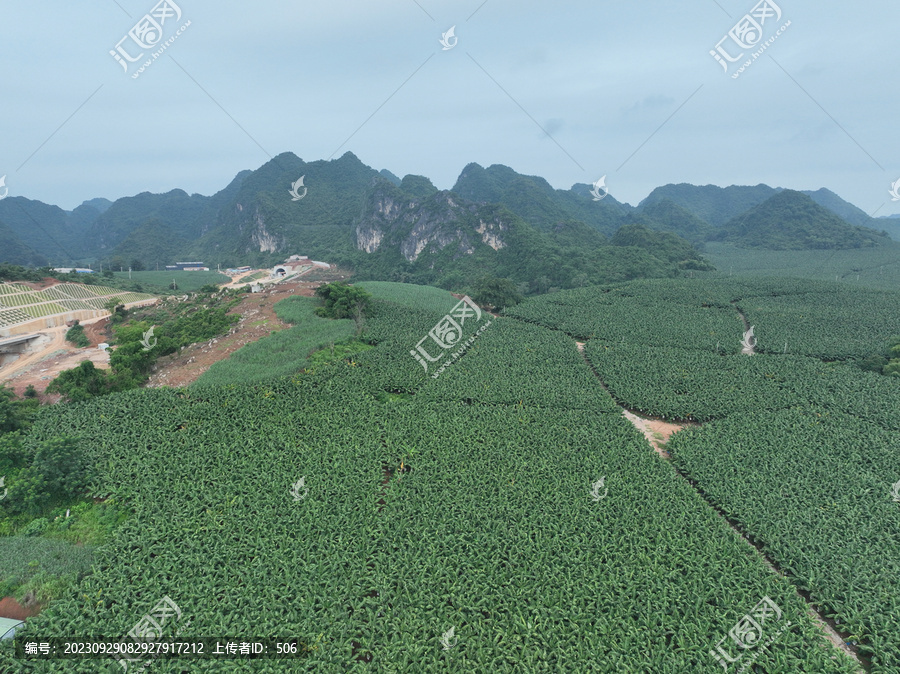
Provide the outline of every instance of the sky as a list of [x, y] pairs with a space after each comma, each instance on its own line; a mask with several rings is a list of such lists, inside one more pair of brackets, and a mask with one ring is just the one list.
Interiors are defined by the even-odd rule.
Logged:
[[337, 158], [349, 150], [374, 169], [428, 176], [439, 189], [450, 189], [467, 163], [508, 165], [520, 173], [542, 176], [560, 190], [605, 178], [612, 197], [636, 205], [658, 186], [670, 183], [757, 185], [809, 190], [825, 187], [874, 216], [900, 213], [889, 191], [900, 178], [900, 39], [900, 5], [894, 0], [866, 0], [862, 3], [734, 0], [535, 2], [528, 0], [423, 0], [223, 3], [206, 0], [99, 0], [91, 2], [4, 0], [0, 28], [0, 172], [7, 192], [71, 209], [88, 199], [181, 189], [210, 196], [224, 187], [242, 170], [255, 169], [287, 150], [307, 161]]

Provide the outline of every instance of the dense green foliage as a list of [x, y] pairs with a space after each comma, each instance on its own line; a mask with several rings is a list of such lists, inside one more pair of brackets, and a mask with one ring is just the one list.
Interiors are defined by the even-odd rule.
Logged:
[[[530, 214], [529, 208], [507, 209], [506, 204], [471, 202], [452, 192], [440, 192], [419, 199], [386, 180], [378, 179], [368, 195], [362, 216], [357, 219], [357, 231], [380, 242], [374, 252], [355, 251], [344, 256], [336, 252], [329, 255], [329, 259], [353, 268], [358, 280], [384, 280], [437, 285], [451, 290], [469, 286], [485, 275], [511, 279], [516, 284], [525, 283], [529, 293], [644, 277], [671, 277], [680, 274], [684, 263], [696, 263], [698, 255], [686, 242], [664, 236], [660, 256], [654, 246], [632, 245], [612, 246], [598, 230], [560, 211], [561, 217], [549, 223]], [[409, 255], [415, 236], [430, 239], [411, 261]], [[574, 197], [599, 209], [606, 208], [593, 202], [588, 194]], [[522, 198], [551, 198], [524, 190]]]
[[857, 226], [852, 226], [830, 211], [815, 203], [808, 195], [792, 190], [783, 190], [746, 212], [730, 220], [714, 238], [718, 240], [731, 242], [743, 247], [773, 250], [840, 249], [878, 246], [890, 241], [885, 235], [877, 231]]
[[24, 400], [16, 398], [14, 391], [5, 386], [0, 386], [0, 437], [6, 433], [27, 429], [30, 425], [39, 406], [37, 400]]
[[717, 343], [730, 350], [738, 350], [743, 327], [735, 309], [729, 305], [728, 295], [713, 283], [687, 279], [663, 281], [655, 280], [565, 291], [541, 297], [505, 311], [504, 315], [559, 330], [579, 339], [600, 339], [606, 342], [621, 342], [663, 346], [715, 349]]
[[[73, 544], [40, 536], [19, 535], [0, 537], [0, 597], [13, 596], [22, 603], [44, 603], [58, 596], [70, 586], [82, 578], [89, 572], [94, 561], [94, 546], [77, 546]], [[29, 593], [31, 601], [25, 601]]]
[[80, 348], [84, 348], [90, 346], [90, 341], [87, 337], [84, 331], [84, 327], [76, 320], [73, 326], [66, 333], [65, 340]]
[[561, 222], [573, 221], [582, 222], [592, 230], [609, 235], [613, 234], [621, 223], [621, 217], [631, 210], [630, 206], [617, 202], [611, 195], [598, 202], [593, 201], [586, 185], [577, 185], [568, 191], [556, 190], [542, 177], [521, 175], [508, 166], [495, 165], [485, 168], [476, 163], [470, 163], [462, 171], [452, 191], [467, 200], [499, 204], [540, 230], [547, 232], [553, 231]]
[[[532, 300], [506, 314], [582, 335], [597, 328], [595, 338], [586, 344], [585, 355], [612, 395], [625, 407], [648, 415], [707, 423], [680, 432], [666, 445], [670, 454], [703, 494], [771, 557], [783, 573], [815, 602], [873, 662], [872, 672], [894, 672], [900, 663], [899, 591], [892, 578], [900, 567], [899, 551], [889, 532], [897, 530], [899, 516], [893, 485], [900, 485], [900, 380], [855, 368], [855, 360], [885, 344], [885, 335], [896, 334], [898, 294], [812, 281], [734, 279], [675, 283], [643, 282], [609, 288], [567, 292]], [[740, 326], [729, 341], [711, 348], [707, 329], [691, 312], [699, 307], [734, 312], [741, 308], [756, 327], [761, 355], [748, 356], [737, 353]], [[643, 330], [624, 319], [610, 299], [619, 290], [628, 291], [630, 308], [644, 318]], [[681, 324], [674, 322], [664, 308], [683, 307]], [[600, 325], [603, 319], [617, 326], [613, 331]], [[785, 338], [789, 350], [773, 348]], [[847, 362], [824, 362], [814, 356]]]
[[[597, 412], [602, 390], [565, 336], [496, 318], [474, 347], [436, 381], [419, 374], [416, 396], [385, 396], [384, 352], [395, 350], [389, 338], [359, 357], [358, 367], [335, 366], [258, 386], [210, 387], [187, 392], [153, 388], [45, 410], [35, 436], [91, 427], [97, 430], [91, 454], [103, 473], [96, 489], [128, 499], [136, 513], [97, 554], [96, 571], [27, 625], [26, 639], [52, 633], [124, 635], [161, 596], [170, 595], [190, 622], [182, 636], [243, 633], [250, 623], [257, 634], [298, 636], [320, 647], [305, 661], [246, 664], [249, 671], [344, 671], [351, 667], [385, 671], [652, 671], [664, 674], [719, 671], [708, 651], [763, 595], [773, 598], [793, 625], [756, 662], [768, 672], [852, 672], [852, 666], [818, 634], [793, 588], [769, 570], [690, 487], [649, 451], [639, 434], [611, 406]], [[373, 301], [370, 329], [380, 335], [415, 335], [428, 330], [441, 315], [410, 308], [395, 314], [385, 301]], [[482, 403], [463, 391], [490, 391], [500, 372], [543, 379], [550, 404], [516, 399], [514, 385]], [[47, 661], [37, 671], [90, 671], [97, 662]], [[591, 485], [603, 476], [610, 491], [602, 501], [591, 497]], [[184, 662], [162, 659], [152, 666], [160, 672], [182, 671]], [[198, 660], [197, 671], [226, 671], [235, 665]], [[289, 490], [302, 475], [308, 492], [298, 501]], [[566, 397], [583, 388], [582, 407], [567, 407]], [[445, 651], [439, 639], [453, 626], [457, 640]]]
[[747, 413], [677, 434], [667, 446], [675, 461], [715, 504], [739, 524], [821, 609], [860, 645], [860, 654], [872, 658], [874, 672], [900, 671], [900, 589], [900, 555], [896, 538], [900, 527], [900, 504], [891, 497], [893, 483], [900, 481], [900, 438], [896, 430], [888, 431], [846, 414], [797, 410], [775, 412]]
[[808, 250], [774, 251], [759, 249], [739, 248], [731, 244], [709, 242], [704, 247], [705, 254], [720, 271], [707, 274], [716, 277], [789, 277], [840, 282], [844, 286], [869, 287], [892, 290], [900, 290], [900, 243], [889, 243], [873, 248], [837, 250]]
[[699, 186], [683, 183], [666, 185], [655, 188], [640, 205], [640, 209], [648, 209], [652, 206], [665, 201], [673, 203], [689, 211], [702, 221], [707, 222], [716, 227], [720, 227], [733, 218], [753, 208], [775, 194], [776, 190], [766, 185], [748, 186], [729, 186], [724, 188], [713, 185]]
[[523, 298], [512, 281], [508, 279], [485, 276], [478, 280], [474, 285], [470, 293], [473, 300], [480, 305], [486, 306], [498, 311], [517, 304], [521, 302]]
[[[174, 280], [181, 294], [197, 292], [203, 285], [228, 283], [231, 279], [227, 275], [214, 271], [143, 271], [131, 273], [132, 283], [139, 283], [148, 292], [152, 292], [156, 294], [171, 294], [169, 286]], [[115, 278], [120, 279], [129, 279], [129, 272], [115, 272]]]
[[[900, 520], [889, 490], [900, 478], [898, 379], [791, 353], [737, 354], [743, 327], [736, 304], [755, 312], [753, 301], [805, 298], [805, 311], [823, 312], [835, 284], [785, 281], [681, 279], [564, 291], [529, 300], [496, 316], [468, 317], [459, 340], [478, 335], [436, 379], [409, 353], [456, 304], [450, 295], [403, 285], [365, 284], [373, 294], [364, 337], [374, 348], [273, 379], [272, 372], [304, 349], [296, 337], [282, 354], [219, 385], [132, 391], [75, 404], [44, 407], [28, 438], [34, 445], [71, 434], [93, 438], [84, 448], [96, 473], [91, 490], [126, 502], [135, 513], [96, 554], [95, 569], [29, 623], [23, 636], [125, 634], [161, 596], [170, 595], [190, 621], [183, 635], [244, 634], [250, 623], [258, 635], [294, 635], [319, 646], [307, 660], [269, 663], [272, 671], [621, 671], [673, 673], [722, 671], [709, 652], [764, 595], [772, 599], [792, 624], [770, 644], [753, 651], [755, 669], [773, 674], [855, 671], [814, 625], [796, 588], [802, 588], [872, 660], [875, 674], [893, 673], [898, 666], [898, 551], [891, 537]], [[711, 420], [701, 428], [681, 431], [667, 444], [677, 464], [698, 486], [680, 477], [622, 416], [600, 381], [629, 406], [672, 417]], [[351, 323], [317, 318], [314, 299], [296, 297], [277, 304], [279, 316], [299, 323], [274, 335]], [[773, 574], [709, 502], [760, 545], [786, 575]], [[92, 671], [97, 662], [47, 661], [35, 671]], [[152, 666], [160, 672], [182, 672], [184, 661], [160, 660]], [[235, 665], [198, 660], [197, 671], [230, 671]], [[863, 348], [882, 327], [877, 319], [852, 349]], [[452, 627], [458, 640], [446, 651], [439, 640]], [[591, 338], [582, 357], [571, 337]], [[601, 499], [590, 493], [601, 476], [606, 491]], [[254, 385], [245, 380], [262, 372], [269, 378]], [[303, 498], [290, 491], [303, 476]], [[13, 661], [0, 649], [0, 669]]]
[[437, 188], [433, 184], [427, 177], [409, 174], [405, 176], [400, 183], [399, 186], [403, 191], [408, 193], [413, 196], [420, 198], [426, 198], [438, 192]]
[[875, 372], [889, 376], [900, 376], [900, 336], [895, 336], [889, 342], [887, 347], [883, 353], [858, 360], [857, 366], [866, 371]]
[[52, 273], [49, 267], [27, 267], [6, 263], [0, 263], [0, 280], [5, 281], [26, 281], [37, 282], [41, 280]]
[[[123, 521], [128, 513], [83, 501], [92, 476], [83, 441], [66, 433], [36, 441], [25, 433], [30, 428], [37, 405], [37, 400], [17, 400], [8, 389], [2, 389], [0, 400], [3, 421], [0, 425], [0, 475], [3, 479], [0, 497], [0, 597], [12, 595], [24, 605], [42, 604], [61, 595], [89, 569], [92, 557], [89, 546], [105, 541], [111, 530]], [[48, 535], [69, 543], [47, 541]]]
[[859, 288], [828, 282], [760, 278], [756, 279], [706, 279], [650, 280], [562, 292], [542, 297], [505, 311], [505, 315], [560, 330], [580, 339], [599, 339], [605, 342], [704, 350], [711, 352], [738, 353], [744, 328], [737, 311], [742, 311], [755, 330], [758, 351], [764, 353], [783, 353], [796, 354], [833, 359], [858, 359], [880, 352], [889, 336], [900, 334], [900, 316], [896, 311], [900, 298], [900, 293]]
[[[189, 243], [177, 230], [155, 217], [146, 221], [129, 233], [123, 241], [116, 246], [114, 257], [108, 260], [109, 266], [118, 272], [122, 267], [126, 273], [130, 266], [132, 273], [149, 269], [164, 269], [166, 265], [182, 260], [182, 256]], [[179, 272], [184, 273], [210, 273], [208, 272]]]
[[441, 313], [448, 311], [460, 301], [446, 290], [440, 289], [430, 286], [418, 286], [413, 284], [392, 282], [370, 281], [354, 284], [369, 292], [374, 298], [391, 301], [391, 303], [411, 308], [429, 310]]
[[744, 313], [751, 324], [756, 326], [757, 350], [766, 353], [783, 353], [786, 345], [786, 352], [830, 359], [862, 358], [882, 350], [883, 345], [891, 336], [900, 334], [900, 292], [894, 292], [836, 286], [829, 283], [818, 289], [800, 287], [794, 290], [787, 286], [769, 293], [743, 297], [735, 303]]
[[825, 363], [817, 359], [792, 355], [726, 355], [716, 351], [627, 344], [607, 344], [599, 340], [592, 340], [585, 346], [585, 353], [615, 399], [628, 409], [672, 420], [706, 421], [738, 414], [798, 407], [850, 414], [886, 428], [900, 431], [900, 385], [888, 378], [862, 371], [848, 363]]
[[[783, 248], [844, 247], [886, 243], [884, 236], [865, 228], [880, 228], [874, 219], [826, 189], [801, 193], [768, 187], [667, 185], [657, 188], [636, 208], [616, 201], [611, 194], [596, 202], [587, 184], [575, 184], [569, 190], [554, 189], [543, 177], [522, 175], [507, 166], [466, 165], [451, 192], [438, 192], [427, 177], [410, 175], [402, 181], [388, 171], [376, 172], [349, 152], [332, 161], [305, 162], [290, 152], [281, 154], [254, 171], [241, 171], [225, 189], [210, 197], [173, 190], [165, 194], [144, 193], [115, 201], [91, 200], [71, 212], [15, 196], [0, 206], [0, 239], [8, 260], [28, 264], [45, 264], [48, 258], [58, 265], [153, 269], [181, 258], [202, 259], [208, 264], [269, 266], [281, 262], [288, 253], [300, 252], [354, 269], [357, 278], [438, 284], [456, 290], [489, 273], [523, 284], [545, 277], [547, 281], [528, 288], [529, 293], [649, 277], [670, 277], [684, 271], [698, 271], [709, 266], [685, 241], [643, 236], [626, 250], [611, 249], [606, 238], [625, 226], [639, 224], [651, 230], [673, 234], [701, 247], [712, 237], [736, 238], [743, 245]], [[426, 235], [432, 244], [420, 255], [411, 227], [401, 226], [402, 233], [382, 230], [376, 252], [362, 252], [357, 234], [390, 219], [377, 206], [382, 183], [395, 191], [397, 205], [419, 224], [414, 236]], [[259, 226], [281, 243], [279, 251], [261, 252], [256, 237]], [[300, 175], [311, 188], [301, 202], [283, 199]], [[460, 207], [447, 217], [433, 206], [449, 196]], [[171, 281], [154, 281], [150, 290], [161, 294]], [[484, 223], [503, 224], [499, 232], [484, 233]], [[35, 220], [43, 224], [40, 232], [33, 227]], [[176, 282], [181, 291], [192, 288]], [[408, 259], [415, 248], [417, 260]]]
[[85, 360], [76, 367], [61, 372], [46, 388], [46, 393], [51, 394], [58, 393], [65, 396], [69, 401], [83, 401], [91, 398], [134, 387], [131, 377], [119, 378], [113, 376], [101, 369], [95, 367], [93, 361]]
[[671, 232], [694, 244], [698, 244], [709, 238], [717, 230], [712, 225], [698, 217], [685, 208], [668, 199], [664, 199], [643, 204], [641, 209], [628, 218], [641, 223], [652, 229]]
[[0, 511], [5, 515], [27, 514], [35, 517], [49, 507], [71, 501], [87, 488], [90, 478], [90, 468], [78, 438], [63, 436], [47, 440], [32, 448], [18, 442], [18, 438], [14, 439], [15, 445], [5, 438], [2, 444], [3, 455], [0, 461], [11, 465], [13, 473], [7, 494], [0, 504]]
[[22, 197], [10, 197], [0, 200], [0, 245], [0, 261], [26, 265], [76, 267], [75, 261], [84, 256], [87, 248], [96, 242], [85, 236], [90, 225], [100, 214], [96, 208], [82, 205], [69, 213], [58, 207]]
[[670, 264], [676, 265], [682, 269], [711, 271], [715, 268], [704, 259], [690, 243], [676, 235], [668, 232], [658, 232], [638, 223], [623, 225], [610, 240], [610, 244], [621, 247], [630, 246], [641, 248], [646, 250], [656, 257]]
[[341, 281], [321, 285], [316, 289], [315, 294], [322, 302], [322, 306], [316, 308], [315, 313], [319, 317], [337, 319], [352, 318], [360, 328], [371, 298], [370, 294], [363, 288], [349, 285], [345, 282]]

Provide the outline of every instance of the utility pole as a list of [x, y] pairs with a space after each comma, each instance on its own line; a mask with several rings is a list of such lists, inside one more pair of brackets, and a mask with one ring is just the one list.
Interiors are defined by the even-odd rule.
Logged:
[[129, 267], [129, 280], [131, 280], [131, 271], [132, 271], [131, 267]]

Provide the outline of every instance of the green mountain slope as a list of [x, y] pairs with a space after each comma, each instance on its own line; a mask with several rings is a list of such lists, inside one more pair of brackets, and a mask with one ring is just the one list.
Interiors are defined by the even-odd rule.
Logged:
[[639, 222], [652, 229], [673, 233], [691, 242], [698, 243], [707, 239], [715, 233], [716, 229], [707, 222], [697, 217], [687, 209], [668, 199], [649, 203], [637, 213], [626, 218], [631, 221]]
[[566, 219], [546, 231], [535, 226], [502, 205], [470, 201], [453, 192], [443, 191], [424, 198], [413, 196], [380, 177], [370, 194], [355, 228], [357, 250], [344, 261], [353, 266], [359, 279], [383, 279], [461, 288], [485, 274], [509, 278], [524, 286], [524, 291], [537, 292], [647, 276], [670, 276], [693, 261], [703, 265], [701, 258], [689, 243], [673, 235], [646, 231], [643, 237], [611, 245], [600, 232], [581, 222]]
[[2, 257], [0, 260], [4, 263], [25, 266], [43, 266], [48, 263], [47, 259], [26, 245], [14, 231], [6, 224], [0, 221], [0, 251], [2, 251]]
[[[245, 264], [270, 264], [284, 259], [285, 255], [301, 253], [322, 259], [348, 253], [353, 249], [352, 222], [360, 214], [367, 190], [379, 173], [348, 152], [337, 160], [305, 162], [292, 153], [283, 153], [253, 172], [248, 173], [227, 203], [219, 209], [215, 227], [210, 228], [192, 249], [212, 263], [232, 264], [242, 259]], [[296, 201], [291, 195], [292, 185], [302, 177], [304, 181], [297, 193], [303, 197]]]
[[837, 249], [871, 247], [885, 243], [889, 238], [877, 231], [851, 225], [830, 211], [815, 203], [808, 195], [792, 190], [783, 190], [748, 212], [731, 220], [715, 238], [745, 247], [778, 250]]
[[592, 201], [589, 185], [575, 185], [570, 191], [556, 190], [542, 177], [521, 175], [505, 165], [493, 165], [486, 169], [473, 162], [465, 167], [453, 188], [453, 192], [471, 201], [493, 203], [499, 203], [534, 226], [548, 232], [558, 223], [569, 220], [578, 220], [607, 235], [613, 234], [619, 225], [621, 217], [630, 210], [628, 206], [621, 204], [609, 195], [601, 201]]
[[114, 255], [119, 256], [129, 262], [135, 259], [140, 260], [147, 269], [153, 269], [157, 266], [161, 269], [171, 261], [182, 257], [187, 249], [189, 242], [171, 227], [158, 219], [152, 219], [132, 231], [114, 250]]
[[872, 228], [878, 228], [877, 225], [869, 215], [857, 207], [841, 198], [833, 192], [824, 188], [814, 191], [801, 191], [821, 206], [831, 211], [849, 223], [853, 225]]
[[[63, 266], [76, 262], [88, 252], [93, 243], [87, 232], [100, 213], [92, 207], [83, 205], [74, 211], [69, 213], [58, 207], [22, 197], [8, 197], [0, 201], [0, 218], [26, 247], [48, 259], [51, 263]], [[9, 262], [6, 249], [0, 247], [0, 262]]]
[[639, 204], [638, 209], [644, 209], [653, 204], [666, 200], [674, 202], [704, 221], [716, 226], [720, 226], [764, 201], [776, 193], [775, 189], [763, 184], [755, 186], [731, 186], [723, 188], [715, 185], [698, 186], [684, 183], [664, 185], [655, 189]]

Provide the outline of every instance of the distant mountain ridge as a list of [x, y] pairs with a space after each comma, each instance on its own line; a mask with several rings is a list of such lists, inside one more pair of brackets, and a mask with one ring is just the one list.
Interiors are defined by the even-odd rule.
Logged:
[[[518, 282], [565, 287], [610, 279], [670, 274], [707, 265], [695, 248], [707, 241], [727, 240], [741, 246], [799, 249], [814, 247], [851, 247], [881, 245], [885, 238], [876, 231], [895, 223], [871, 217], [825, 188], [804, 193], [766, 186], [664, 185], [653, 190], [636, 208], [609, 195], [597, 201], [589, 184], [577, 183], [568, 190], [554, 189], [544, 178], [520, 174], [507, 166], [467, 164], [450, 191], [439, 191], [427, 176], [407, 175], [401, 179], [387, 169], [373, 170], [349, 151], [336, 160], [306, 162], [287, 151], [256, 169], [242, 171], [220, 191], [208, 197], [176, 189], [163, 194], [144, 193], [115, 200], [91, 199], [72, 211], [15, 196], [0, 201], [0, 261], [39, 265], [45, 260], [61, 266], [83, 266], [99, 260], [127, 265], [134, 259], [149, 268], [189, 257], [211, 264], [270, 266], [297, 252], [353, 267], [359, 276], [444, 281], [501, 271]], [[303, 176], [304, 194], [295, 199], [289, 190]], [[787, 191], [789, 198], [783, 202], [770, 200]], [[394, 205], [383, 212], [385, 198]]]
[[872, 229], [850, 225], [833, 212], [818, 204], [807, 194], [791, 190], [782, 190], [748, 211], [732, 219], [713, 237], [717, 240], [735, 243], [744, 247], [783, 250], [841, 249], [871, 247], [887, 243], [887, 235]]
[[551, 288], [573, 287], [645, 276], [672, 276], [682, 269], [712, 268], [689, 243], [673, 235], [648, 231], [636, 232], [631, 240], [608, 241], [603, 234], [581, 222], [566, 220], [546, 229], [535, 226], [501, 204], [463, 198], [455, 191], [432, 191], [421, 177], [405, 177], [399, 186], [379, 176], [374, 181], [362, 214], [355, 226], [356, 250], [346, 261], [357, 269], [361, 280], [382, 278], [416, 283], [453, 286], [466, 283], [488, 273], [512, 279], [520, 284], [524, 292], [545, 292]]

